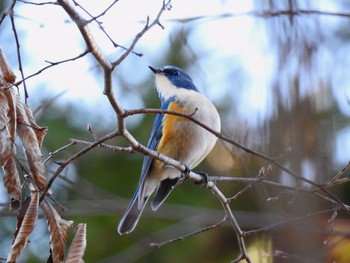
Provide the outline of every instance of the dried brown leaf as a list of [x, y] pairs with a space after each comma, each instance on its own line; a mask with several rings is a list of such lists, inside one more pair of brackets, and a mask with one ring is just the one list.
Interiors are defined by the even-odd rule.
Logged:
[[35, 122], [32, 114], [29, 108], [21, 102], [18, 97], [16, 104], [17, 113], [18, 127], [17, 132], [19, 137], [21, 138], [30, 171], [33, 180], [39, 188], [44, 188], [46, 181], [45, 172], [45, 168], [43, 162], [42, 163], [41, 146], [42, 142], [47, 129], [39, 127]]
[[41, 148], [42, 147], [42, 143], [47, 131], [47, 127], [42, 127], [38, 126], [35, 120], [32, 112], [30, 108], [26, 105], [22, 103], [21, 103], [24, 108], [29, 123], [31, 128], [33, 129], [37, 139], [39, 147]]
[[87, 224], [85, 223], [79, 223], [75, 228], [74, 238], [68, 252], [67, 258], [65, 262], [68, 263], [80, 263], [84, 262], [82, 258], [83, 258], [85, 252], [86, 246], [86, 228]]
[[0, 164], [3, 165], [8, 159], [9, 158], [13, 156], [14, 152], [14, 136], [11, 131], [11, 126], [12, 128], [11, 122], [14, 120], [11, 120], [10, 113], [10, 107], [7, 96], [6, 96], [5, 92], [0, 92]]
[[8, 192], [14, 200], [21, 201], [21, 187], [18, 173], [14, 159], [14, 155], [16, 154], [16, 150], [14, 144], [16, 133], [16, 125], [17, 121], [16, 119], [15, 100], [15, 96], [14, 91], [11, 87], [11, 89], [0, 91], [0, 164], [4, 171], [4, 184]]
[[3, 91], [3, 92], [6, 97], [9, 110], [8, 115], [9, 120], [8, 125], [8, 127], [12, 143], [14, 143], [16, 137], [17, 121], [16, 102], [16, 98], [17, 96], [15, 91], [13, 88], [9, 88], [9, 89]]
[[24, 248], [27, 242], [29, 236], [35, 226], [38, 215], [39, 196], [36, 190], [33, 194], [24, 201], [22, 207], [19, 212], [17, 218], [17, 226], [16, 230], [14, 234], [14, 240], [7, 259], [7, 263], [17, 262], [16, 261], [20, 255]]
[[52, 262], [56, 263], [62, 262], [64, 258], [64, 253], [65, 245], [67, 238], [69, 230], [73, 223], [73, 221], [69, 221], [62, 219], [58, 213], [52, 205], [48, 204], [43, 204], [43, 210], [48, 223], [49, 233], [50, 233], [51, 253], [51, 258]]
[[16, 77], [15, 75], [11, 69], [8, 63], [4, 53], [3, 52], [1, 48], [0, 49], [0, 69], [3, 77], [5, 81], [13, 84], [15, 81]]
[[4, 180], [4, 185], [6, 188], [11, 197], [12, 198], [20, 202], [21, 200], [21, 185], [18, 172], [17, 170], [15, 161], [13, 157], [11, 157], [4, 163], [3, 167], [4, 173], [3, 182]]

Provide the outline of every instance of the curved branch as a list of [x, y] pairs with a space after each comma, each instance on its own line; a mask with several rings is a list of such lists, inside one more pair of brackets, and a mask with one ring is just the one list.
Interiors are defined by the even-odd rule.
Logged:
[[186, 118], [200, 126], [208, 131], [220, 139], [233, 145], [245, 151], [273, 164], [280, 169], [290, 175], [294, 178], [302, 181], [307, 183], [326, 195], [327, 199], [332, 199], [336, 204], [342, 208], [347, 212], [350, 213], [349, 207], [344, 204], [339, 198], [329, 192], [320, 184], [318, 184], [308, 179], [298, 175], [294, 173], [279, 163], [278, 163], [276, 159], [265, 155], [250, 149], [247, 147], [235, 141], [212, 129], [194, 118], [195, 112], [190, 114], [186, 114], [174, 111], [165, 110], [159, 109], [138, 109], [134, 110], [125, 110], [125, 116], [129, 116], [137, 114], [151, 113], [152, 114], [169, 114], [178, 116]]

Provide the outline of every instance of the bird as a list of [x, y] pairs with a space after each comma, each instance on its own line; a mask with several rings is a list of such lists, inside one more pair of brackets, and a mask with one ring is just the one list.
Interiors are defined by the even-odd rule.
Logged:
[[[187, 118], [170, 114], [161, 114], [156, 114], [147, 147], [182, 163], [190, 170], [196, 167], [209, 153], [213, 148], [217, 141], [217, 137], [207, 130]], [[161, 109], [174, 111], [188, 115], [217, 132], [221, 131], [221, 124], [220, 117], [217, 110], [207, 97], [200, 93], [189, 75], [179, 67], [168, 65], [158, 68], [149, 67], [154, 74], [155, 78], [155, 84], [161, 103]], [[152, 211], [156, 211], [161, 206], [172, 190], [180, 184], [183, 180], [184, 174], [174, 167], [170, 165], [165, 164], [161, 161], [145, 155], [143, 161], [139, 183], [130, 203], [120, 221], [117, 230], [119, 234], [128, 234], [134, 230], [147, 203], [152, 194], [154, 195], [151, 204]]]

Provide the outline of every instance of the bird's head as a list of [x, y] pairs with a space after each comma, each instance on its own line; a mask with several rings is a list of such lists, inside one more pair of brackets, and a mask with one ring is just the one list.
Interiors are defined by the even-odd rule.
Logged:
[[182, 90], [180, 89], [190, 90], [198, 92], [198, 90], [194, 84], [191, 78], [181, 69], [175, 66], [168, 65], [158, 68], [154, 68], [150, 66], [149, 67], [153, 72], [155, 74], [155, 78], [157, 89], [161, 96], [165, 99], [175, 96]]

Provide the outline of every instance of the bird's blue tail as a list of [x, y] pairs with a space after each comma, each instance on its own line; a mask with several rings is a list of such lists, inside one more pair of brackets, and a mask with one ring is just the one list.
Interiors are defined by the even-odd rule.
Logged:
[[176, 187], [179, 181], [179, 178], [176, 178], [172, 179], [166, 179], [160, 182], [158, 186], [155, 194], [151, 204], [152, 210], [155, 211], [158, 209], [169, 195], [172, 190]]
[[139, 203], [139, 187], [138, 187], [131, 201], [118, 226], [117, 230], [119, 234], [127, 234], [133, 231], [137, 224], [149, 198], [149, 196], [144, 198], [140, 203], [140, 206]]

